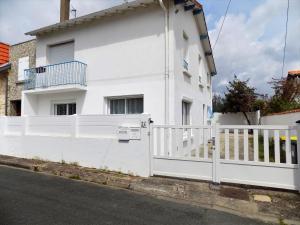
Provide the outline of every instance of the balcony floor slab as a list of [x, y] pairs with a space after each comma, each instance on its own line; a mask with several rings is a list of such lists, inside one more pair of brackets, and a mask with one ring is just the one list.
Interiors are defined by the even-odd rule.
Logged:
[[87, 87], [82, 85], [76, 84], [71, 84], [67, 85], [63, 85], [55, 86], [44, 88], [39, 88], [30, 90], [26, 90], [22, 92], [25, 94], [41, 94], [58, 93], [70, 92], [79, 91], [86, 91], [87, 89]]

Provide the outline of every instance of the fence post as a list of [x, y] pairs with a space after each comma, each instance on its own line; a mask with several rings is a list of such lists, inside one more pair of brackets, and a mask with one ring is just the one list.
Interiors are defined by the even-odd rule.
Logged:
[[215, 124], [214, 129], [214, 134], [215, 132], [213, 139], [213, 183], [219, 184], [220, 182], [220, 146], [220, 131], [219, 124]]
[[3, 136], [4, 136], [5, 132], [6, 122], [6, 117], [5, 116], [1, 116], [0, 119], [0, 135]]
[[27, 133], [28, 128], [27, 130], [28, 127], [28, 118], [25, 114], [23, 117], [24, 118], [23, 123], [22, 137], [23, 135], [24, 137]]
[[72, 115], [72, 132], [71, 137], [75, 138], [78, 137], [78, 118], [77, 114], [73, 114], [75, 115]]
[[148, 127], [149, 130], [148, 132], [149, 138], [149, 164], [150, 176], [153, 176], [153, 122], [150, 117], [148, 121], [149, 127], [148, 125], [149, 129]]

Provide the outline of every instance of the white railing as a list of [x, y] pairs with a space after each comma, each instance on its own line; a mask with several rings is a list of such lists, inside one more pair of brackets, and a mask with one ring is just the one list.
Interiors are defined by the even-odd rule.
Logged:
[[222, 126], [218, 125], [210, 126], [175, 126], [153, 125], [153, 174], [189, 178], [210, 180], [218, 183], [223, 182], [257, 185], [290, 189], [298, 189], [300, 183], [298, 177], [298, 163], [299, 153], [297, 153], [297, 146], [300, 146], [299, 141], [300, 133], [299, 126]]

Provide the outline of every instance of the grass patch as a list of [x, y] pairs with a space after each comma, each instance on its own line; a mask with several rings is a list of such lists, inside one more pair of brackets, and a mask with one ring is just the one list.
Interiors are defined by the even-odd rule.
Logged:
[[73, 175], [70, 175], [69, 178], [71, 179], [80, 180], [81, 179], [79, 175], [77, 174]]

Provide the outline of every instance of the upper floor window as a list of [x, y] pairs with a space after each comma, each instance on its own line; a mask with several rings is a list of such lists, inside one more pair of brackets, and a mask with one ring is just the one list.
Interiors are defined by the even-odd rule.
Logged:
[[74, 41], [69, 41], [71, 42], [67, 42], [53, 45], [48, 46], [48, 63], [51, 64], [55, 64], [72, 61], [74, 60]]
[[139, 114], [143, 113], [144, 109], [143, 104], [143, 97], [119, 97], [121, 98], [117, 98], [109, 99], [108, 105], [109, 103], [109, 113], [112, 114]]
[[29, 57], [27, 56], [25, 57], [19, 58], [18, 63], [18, 80], [20, 81], [25, 79], [24, 72], [25, 69], [29, 69]]
[[210, 87], [211, 85], [211, 76], [208, 72], [207, 74], [207, 86]]
[[202, 76], [203, 71], [202, 66], [202, 58], [200, 54], [199, 53], [198, 60], [199, 64], [198, 65], [198, 72], [199, 80], [199, 84], [202, 84], [203, 82], [203, 77], [202, 79], [203, 74]]
[[189, 39], [187, 34], [183, 31], [183, 42], [184, 40], [183, 47], [183, 68], [186, 70], [188, 70], [189, 64]]

